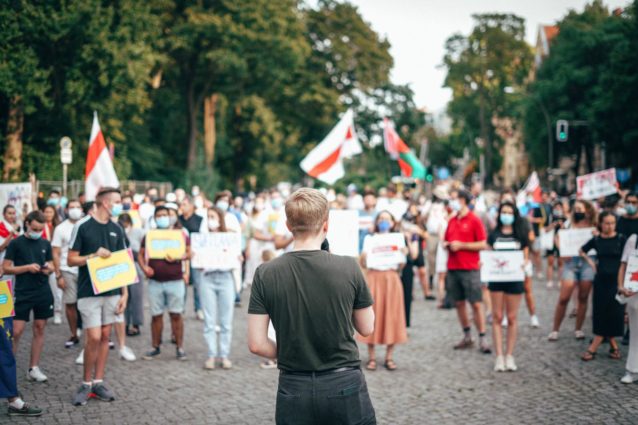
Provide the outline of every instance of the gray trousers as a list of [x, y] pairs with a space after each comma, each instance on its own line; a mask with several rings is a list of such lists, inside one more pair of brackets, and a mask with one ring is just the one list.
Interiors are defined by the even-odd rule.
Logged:
[[135, 263], [139, 279], [140, 279], [138, 283], [128, 286], [128, 290], [129, 296], [127, 306], [125, 312], [125, 320], [127, 326], [139, 326], [143, 325], [144, 319], [144, 314], [143, 310], [144, 304], [144, 283], [146, 279], [145, 276], [138, 263]]

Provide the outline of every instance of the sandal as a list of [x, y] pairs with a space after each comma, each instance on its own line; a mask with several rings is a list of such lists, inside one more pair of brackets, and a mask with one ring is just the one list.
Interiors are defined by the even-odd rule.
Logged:
[[370, 371], [374, 371], [377, 370], [377, 365], [376, 360], [372, 359], [371, 359], [367, 362], [366, 367], [366, 369]]
[[581, 356], [581, 360], [585, 361], [589, 361], [594, 360], [596, 356], [596, 352], [592, 352], [588, 350]]
[[620, 360], [622, 357], [622, 356], [619, 349], [617, 348], [615, 349], [611, 348], [609, 354], [609, 358], [616, 360]]
[[384, 364], [384, 367], [389, 371], [393, 371], [397, 369], [397, 366], [395, 362], [391, 359], [387, 359]]

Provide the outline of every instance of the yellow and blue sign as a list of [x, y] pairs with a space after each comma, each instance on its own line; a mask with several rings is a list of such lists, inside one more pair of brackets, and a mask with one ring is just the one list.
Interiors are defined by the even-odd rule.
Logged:
[[0, 319], [11, 317], [15, 316], [14, 307], [14, 302], [12, 292], [12, 284], [11, 280], [0, 280]]
[[96, 257], [88, 260], [87, 265], [91, 280], [94, 292], [96, 295], [136, 283], [139, 281], [133, 258], [131, 249], [126, 249], [114, 252], [107, 258]]
[[166, 230], [156, 229], [148, 232], [146, 236], [145, 246], [148, 259], [164, 259], [168, 256], [175, 260], [183, 258], [186, 252], [185, 236], [182, 230]]

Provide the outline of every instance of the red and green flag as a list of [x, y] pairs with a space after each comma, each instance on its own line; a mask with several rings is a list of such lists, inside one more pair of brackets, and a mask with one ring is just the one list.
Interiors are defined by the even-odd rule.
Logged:
[[403, 140], [399, 136], [395, 130], [393, 123], [386, 118], [384, 118], [384, 146], [391, 158], [398, 161], [400, 166], [401, 172], [404, 177], [411, 177], [415, 179], [425, 180], [426, 174], [426, 169]]

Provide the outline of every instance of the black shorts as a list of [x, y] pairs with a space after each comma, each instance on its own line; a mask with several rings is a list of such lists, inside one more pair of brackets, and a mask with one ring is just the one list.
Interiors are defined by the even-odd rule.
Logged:
[[31, 310], [33, 310], [33, 314], [34, 320], [44, 320], [54, 316], [54, 301], [52, 293], [47, 284], [47, 286], [36, 292], [24, 294], [16, 294], [14, 307], [15, 311], [15, 315], [14, 319], [29, 322]]
[[522, 294], [524, 291], [524, 282], [489, 282], [488, 285], [488, 289], [492, 292], [503, 292], [507, 294], [514, 295]]

